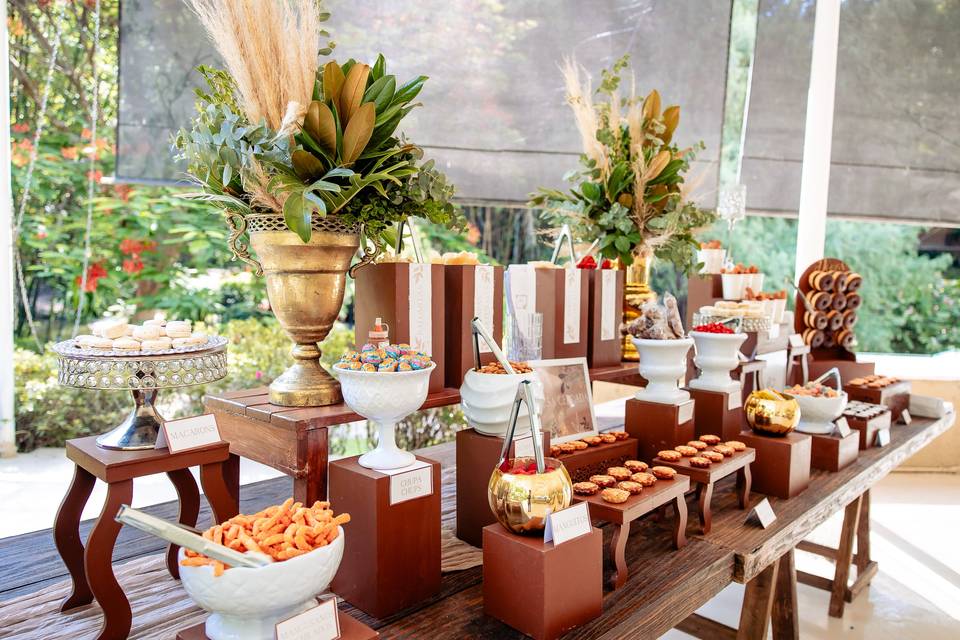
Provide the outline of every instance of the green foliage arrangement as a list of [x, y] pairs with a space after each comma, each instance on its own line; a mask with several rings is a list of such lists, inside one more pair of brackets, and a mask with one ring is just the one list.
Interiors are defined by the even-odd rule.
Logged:
[[[427, 78], [422, 75], [404, 83], [386, 72], [386, 60], [380, 54], [372, 66], [352, 59], [341, 64], [331, 60], [321, 67], [298, 52], [290, 53], [289, 69], [269, 76], [261, 68], [274, 62], [242, 57], [257, 47], [224, 47], [243, 35], [221, 24], [228, 16], [213, 12], [199, 15], [220, 51], [240, 51], [238, 59], [227, 60], [230, 72], [200, 67], [209, 89], [197, 91], [197, 114], [190, 129], [181, 130], [173, 142], [180, 156], [187, 161], [189, 174], [203, 189], [192, 197], [244, 215], [262, 211], [282, 213], [287, 227], [307, 243], [311, 236], [311, 218], [338, 214], [346, 224], [361, 224], [363, 239], [383, 249], [385, 231], [410, 217], [422, 217], [435, 224], [453, 225], [460, 219], [451, 201], [454, 188], [430, 160], [423, 162], [423, 151], [396, 132], [403, 118], [420, 103], [414, 102]], [[261, 77], [275, 85], [285, 78], [294, 78], [311, 64], [312, 94], [299, 96], [293, 87], [265, 85], [270, 101], [244, 90], [246, 79]], [[301, 25], [312, 20], [325, 21], [328, 15], [304, 16], [311, 4], [302, 2], [297, 14], [286, 19]], [[271, 39], [290, 37], [279, 32], [255, 35], [264, 39], [262, 50], [284, 49]], [[282, 14], [297, 9], [279, 4], [274, 9]], [[275, 107], [278, 101], [287, 107], [281, 116]], [[258, 18], [253, 15], [244, 17], [251, 24]], [[192, 0], [195, 7], [203, 0]]]
[[624, 56], [609, 69], [603, 71], [601, 83], [594, 94], [589, 82], [581, 79], [582, 68], [568, 59], [563, 68], [569, 104], [574, 113], [582, 144], [581, 168], [565, 176], [574, 186], [567, 192], [542, 188], [531, 196], [530, 205], [545, 208], [556, 221], [569, 223], [576, 236], [587, 241], [599, 239], [600, 253], [607, 258], [619, 258], [622, 263], [631, 264], [635, 257], [652, 255], [672, 263], [686, 273], [696, 268], [696, 230], [713, 222], [715, 214], [701, 209], [689, 200], [689, 186], [685, 179], [692, 160], [703, 143], [682, 150], [672, 140], [679, 122], [680, 108], [675, 105], [662, 110], [660, 95], [655, 89], [642, 99], [631, 89], [628, 95], [621, 92], [622, 73], [628, 66], [628, 56]]

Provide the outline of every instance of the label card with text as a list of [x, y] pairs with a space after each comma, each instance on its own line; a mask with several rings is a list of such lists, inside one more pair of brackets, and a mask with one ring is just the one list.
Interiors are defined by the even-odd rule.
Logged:
[[276, 634], [276, 640], [337, 640], [340, 636], [340, 630], [337, 605], [335, 596], [323, 601], [316, 607], [278, 623], [275, 628]]
[[544, 534], [544, 542], [553, 542], [556, 546], [578, 537], [590, 533], [592, 526], [589, 514], [589, 507], [587, 502], [581, 502], [563, 510], [548, 514]]
[[884, 447], [888, 445], [891, 441], [890, 430], [888, 429], [882, 429], [877, 432], [876, 437], [876, 447]]
[[852, 432], [852, 430], [848, 423], [847, 419], [842, 416], [836, 420], [836, 431], [838, 435], [842, 438], [849, 436]]
[[803, 347], [805, 343], [801, 334], [795, 333], [788, 336], [788, 343], [791, 348], [799, 348]]
[[900, 417], [900, 421], [905, 425], [909, 425], [912, 421], [912, 417], [908, 409], [903, 409]]
[[728, 393], [728, 397], [727, 408], [728, 411], [736, 409], [742, 406], [742, 399], [741, 392], [737, 391]]
[[408, 466], [390, 470], [380, 470], [380, 472], [390, 476], [390, 506], [410, 500], [433, 494], [433, 470], [430, 464], [422, 461], [418, 461]]
[[687, 401], [678, 406], [678, 425], [682, 425], [692, 420], [694, 416], [694, 401]]
[[211, 413], [182, 419], [164, 422], [158, 436], [156, 445], [156, 449], [169, 448], [171, 453], [177, 453], [222, 442], [215, 416]]
[[765, 529], [777, 519], [767, 498], [765, 498], [753, 508], [748, 515], [746, 521], [748, 523], [755, 523]]

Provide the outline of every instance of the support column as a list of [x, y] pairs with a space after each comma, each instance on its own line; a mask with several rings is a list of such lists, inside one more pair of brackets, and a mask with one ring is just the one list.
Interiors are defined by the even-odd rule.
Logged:
[[9, 74], [9, 35], [7, 25], [7, 2], [0, 9], [0, 59], [4, 60], [0, 67], [0, 457], [10, 457], [16, 454], [14, 410], [15, 390], [13, 356], [14, 307], [13, 212], [11, 177], [11, 160]]
[[817, 0], [806, 112], [796, 257], [795, 282], [809, 264], [823, 257], [829, 189], [830, 169], [840, 11], [840, 0]]

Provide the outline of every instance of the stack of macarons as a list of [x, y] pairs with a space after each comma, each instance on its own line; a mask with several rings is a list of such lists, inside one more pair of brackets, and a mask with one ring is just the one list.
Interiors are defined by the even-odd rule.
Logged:
[[201, 347], [208, 342], [208, 336], [204, 333], [192, 331], [191, 321], [153, 319], [145, 321], [142, 325], [132, 325], [124, 318], [107, 318], [91, 324], [92, 334], [76, 336], [73, 344], [78, 348], [86, 350], [145, 352], [152, 352], [173, 349]]

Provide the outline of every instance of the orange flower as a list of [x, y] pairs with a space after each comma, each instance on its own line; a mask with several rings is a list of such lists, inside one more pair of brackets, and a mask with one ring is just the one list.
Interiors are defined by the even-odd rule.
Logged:
[[466, 235], [466, 239], [470, 244], [475, 245], [478, 243], [481, 237], [481, 233], [478, 227], [471, 223], [468, 223], [468, 229]]
[[134, 258], [132, 259], [128, 259], [123, 261], [122, 267], [125, 272], [132, 275], [138, 274], [142, 271], [144, 267], [144, 263], [138, 258]]
[[89, 180], [92, 178], [95, 182], [99, 184], [101, 182], [103, 175], [102, 171], [98, 170], [94, 171], [88, 171], [86, 176]]
[[15, 123], [11, 128], [14, 133], [22, 134], [30, 131], [30, 125], [24, 122]]
[[119, 198], [125, 202], [129, 201], [129, 199], [133, 191], [132, 186], [127, 184], [117, 184], [112, 187]]
[[77, 160], [78, 156], [78, 148], [74, 146], [69, 147], [62, 147], [60, 150], [61, 155], [68, 160]]

